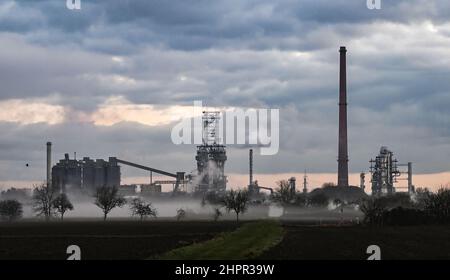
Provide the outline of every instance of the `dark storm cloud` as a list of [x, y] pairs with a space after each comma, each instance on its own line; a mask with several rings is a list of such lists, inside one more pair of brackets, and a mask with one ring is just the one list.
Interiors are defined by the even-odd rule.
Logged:
[[[261, 49], [279, 48], [288, 49], [311, 49], [315, 47], [307, 41], [291, 41], [300, 34], [304, 36], [323, 26], [334, 25], [357, 24], [378, 21], [387, 21], [404, 23], [431, 19], [437, 22], [447, 21], [450, 15], [450, 4], [446, 1], [415, 0], [411, 1], [383, 0], [383, 10], [374, 12], [366, 8], [366, 0], [308, 0], [302, 1], [292, 0], [272, 1], [240, 0], [218, 1], [196, 0], [146, 0], [124, 1], [119, 0], [99, 1], [82, 1], [82, 10], [74, 12], [65, 8], [65, 0], [49, 0], [47, 1], [15, 1], [13, 6], [8, 0], [3, 6], [4, 14], [0, 22], [1, 30], [28, 33], [39, 30], [50, 31], [48, 35], [33, 36], [36, 41], [44, 44], [56, 42], [65, 43], [72, 41], [83, 44], [92, 49], [117, 53], [127, 53], [143, 47], [147, 44], [163, 45], [175, 49], [190, 50], [220, 47], [235, 47], [244, 46], [248, 48]], [[105, 42], [96, 44], [89, 41], [102, 36]], [[108, 43], [107, 39], [117, 39], [122, 44]], [[354, 32], [348, 28], [342, 32]]]
[[[122, 96], [131, 103], [168, 105], [187, 104], [199, 99], [212, 106], [238, 106], [280, 108], [281, 122], [280, 154], [268, 159], [261, 159], [259, 172], [302, 172], [305, 168], [313, 172], [332, 172], [336, 170], [337, 132], [338, 47], [343, 44], [348, 46], [350, 168], [354, 173], [368, 168], [367, 160], [376, 155], [380, 145], [387, 145], [396, 152], [400, 160], [417, 162], [415, 170], [425, 172], [449, 170], [450, 108], [450, 55], [450, 3], [446, 1], [414, 0], [410, 1], [382, 0], [382, 9], [378, 11], [367, 10], [364, 0], [283, 0], [279, 1], [259, 0], [190, 0], [82, 1], [82, 11], [71, 11], [65, 8], [65, 0], [41, 1], [3, 1], [0, 5], [0, 101], [11, 99], [40, 99], [70, 108], [67, 123], [51, 126], [43, 124], [21, 125], [14, 123], [0, 122], [3, 134], [0, 146], [2, 180], [18, 179], [13, 171], [22, 168], [25, 161], [33, 163], [29, 173], [20, 175], [25, 179], [40, 174], [43, 167], [43, 144], [49, 139], [55, 142], [56, 153], [60, 156], [65, 152], [77, 151], [79, 156], [104, 157], [116, 155], [172, 171], [193, 169], [193, 147], [176, 147], [169, 141], [170, 127], [151, 127], [128, 123], [107, 127], [79, 124], [78, 113], [91, 113], [112, 96]], [[231, 172], [246, 172], [246, 149], [230, 148], [227, 170]]]

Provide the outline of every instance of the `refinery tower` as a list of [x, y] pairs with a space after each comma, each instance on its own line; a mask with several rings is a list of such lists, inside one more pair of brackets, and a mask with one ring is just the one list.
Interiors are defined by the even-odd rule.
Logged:
[[197, 152], [196, 156], [197, 166], [197, 177], [198, 185], [195, 192], [204, 193], [212, 192], [217, 193], [221, 193], [225, 192], [227, 179], [224, 173], [224, 166], [227, 159], [225, 146], [221, 144], [221, 139], [219, 139], [219, 128], [220, 112], [216, 111], [204, 111], [202, 118], [202, 145], [197, 146]]

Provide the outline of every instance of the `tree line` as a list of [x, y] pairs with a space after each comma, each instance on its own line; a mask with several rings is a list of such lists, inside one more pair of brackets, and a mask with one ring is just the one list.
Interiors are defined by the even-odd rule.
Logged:
[[[49, 186], [43, 184], [34, 188], [32, 194], [32, 209], [36, 216], [42, 217], [47, 221], [56, 216], [63, 220], [66, 213], [75, 209], [68, 196]], [[103, 219], [106, 220], [109, 213], [116, 207], [123, 207], [127, 202], [125, 198], [118, 193], [118, 187], [99, 187], [95, 192], [93, 196], [95, 205], [100, 208], [103, 214]], [[23, 206], [18, 200], [14, 199], [0, 201], [0, 217], [2, 220], [13, 221], [21, 218], [23, 214]], [[147, 203], [140, 198], [134, 198], [129, 203], [132, 216], [138, 216], [142, 220], [148, 216], [157, 217], [157, 210], [153, 207], [151, 203]]]
[[[149, 202], [144, 201], [142, 198], [133, 198], [128, 202], [124, 197], [120, 195], [117, 187], [102, 187], [97, 188], [93, 196], [95, 205], [102, 211], [103, 219], [106, 220], [110, 212], [114, 209], [129, 204], [132, 216], [137, 216], [142, 220], [148, 217], [157, 217], [158, 213], [156, 208]], [[32, 195], [32, 209], [36, 216], [42, 217], [47, 221], [58, 215], [62, 221], [66, 212], [74, 210], [74, 206], [67, 195], [49, 186], [43, 184], [34, 188]], [[227, 212], [234, 212], [236, 215], [236, 221], [239, 221], [239, 216], [247, 210], [249, 198], [248, 192], [243, 190], [232, 190], [227, 192], [220, 202], [225, 208]], [[23, 214], [23, 206], [18, 200], [12, 199], [0, 201], [0, 217], [2, 220], [13, 221], [21, 218]], [[183, 220], [187, 214], [185, 209], [177, 209], [176, 216], [177, 221]], [[223, 214], [219, 208], [215, 208], [212, 216], [216, 222]]]
[[412, 196], [399, 193], [389, 196], [372, 197], [364, 200], [360, 203], [360, 209], [364, 214], [364, 223], [372, 226], [395, 225], [409, 225], [432, 224], [450, 224], [450, 189], [441, 188], [436, 192], [432, 192], [425, 188], [423, 189], [419, 188]]

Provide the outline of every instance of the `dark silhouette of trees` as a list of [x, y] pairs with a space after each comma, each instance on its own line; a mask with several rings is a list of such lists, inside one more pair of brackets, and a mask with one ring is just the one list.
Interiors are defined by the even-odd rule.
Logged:
[[53, 201], [56, 195], [56, 192], [54, 188], [45, 184], [42, 184], [34, 188], [33, 193], [33, 211], [39, 216], [44, 216], [46, 221], [47, 221], [55, 214], [55, 210], [53, 206]]
[[286, 180], [281, 180], [277, 182], [278, 186], [273, 195], [273, 199], [283, 205], [290, 204], [295, 202], [295, 192], [291, 190], [290, 183]]
[[327, 196], [323, 193], [314, 193], [316, 194], [311, 194], [309, 202], [312, 206], [316, 206], [321, 207], [328, 205], [328, 200], [329, 200]]
[[382, 225], [406, 225], [429, 224], [434, 223], [443, 224], [450, 223], [450, 189], [445, 189], [441, 188], [435, 194], [426, 189], [418, 189], [413, 198], [413, 203], [405, 198], [407, 195], [400, 194], [389, 196], [374, 197], [364, 200], [360, 205], [360, 210], [365, 214], [364, 222], [368, 224], [381, 226]]
[[428, 224], [432, 222], [429, 215], [424, 211], [419, 209], [411, 208], [405, 208], [400, 206], [383, 212], [382, 223], [383, 221], [383, 225], [403, 226], [410, 225], [419, 225]]
[[23, 211], [22, 205], [19, 201], [15, 200], [2, 200], [4, 201], [0, 201], [0, 217], [5, 220], [7, 220], [11, 222], [22, 217]]
[[322, 184], [322, 188], [336, 187], [337, 185], [335, 183], [331, 182], [327, 182]]
[[121, 207], [125, 205], [126, 201], [123, 197], [118, 194], [118, 190], [117, 186], [109, 187], [104, 186], [104, 187], [97, 188], [97, 189], [94, 195], [95, 200], [94, 204], [100, 208], [103, 212], [104, 216], [104, 220], [106, 220], [108, 213], [113, 209], [117, 207]]
[[367, 224], [381, 226], [383, 223], [383, 217], [384, 213], [387, 209], [386, 201], [383, 197], [375, 198], [374, 197], [367, 199], [363, 200], [360, 206], [360, 210], [364, 213], [364, 218], [363, 222]]
[[153, 208], [151, 203], [146, 203], [140, 198], [136, 198], [131, 201], [130, 206], [131, 211], [133, 216], [139, 216], [141, 220], [149, 216], [156, 217], [157, 215], [157, 211], [154, 207]]
[[432, 194], [432, 192], [427, 188], [417, 188], [415, 191], [414, 195], [413, 193], [413, 198], [414, 206], [419, 209], [424, 210], [427, 201], [430, 197]]
[[308, 195], [303, 193], [298, 192], [295, 194], [295, 198], [294, 201], [295, 205], [302, 207], [304, 207], [308, 205]]
[[26, 202], [30, 200], [31, 196], [28, 189], [18, 189], [13, 187], [11, 188], [10, 188], [1, 192], [0, 195], [1, 199], [8, 200], [17, 200], [20, 202]]
[[54, 209], [60, 214], [61, 220], [63, 220], [65, 212], [70, 211], [72, 211], [74, 208], [72, 204], [65, 193], [61, 193], [54, 199], [52, 204], [53, 204]]
[[240, 190], [236, 191], [234, 190], [230, 190], [232, 191], [228, 191], [223, 199], [223, 203], [227, 211], [227, 212], [234, 211], [236, 214], [236, 221], [239, 222], [239, 214], [243, 213], [247, 210], [249, 199], [249, 194], [248, 192], [244, 190]]
[[441, 223], [450, 223], [450, 189], [441, 188], [435, 193], [431, 193], [428, 197], [424, 202], [424, 209], [436, 222]]

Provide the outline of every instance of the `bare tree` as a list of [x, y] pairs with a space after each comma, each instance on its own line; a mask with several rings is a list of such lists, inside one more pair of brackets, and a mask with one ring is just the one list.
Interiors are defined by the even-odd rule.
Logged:
[[47, 221], [52, 217], [55, 213], [53, 205], [53, 201], [55, 197], [55, 193], [56, 193], [54, 188], [45, 184], [40, 185], [35, 187], [33, 191], [33, 211], [39, 216], [44, 216]]
[[185, 218], [186, 214], [186, 211], [184, 209], [180, 208], [181, 209], [177, 209], [177, 216], [176, 214], [177, 221], [181, 221], [180, 220]]
[[60, 215], [61, 216], [61, 220], [63, 220], [65, 212], [70, 211], [72, 211], [74, 208], [72, 204], [65, 193], [63, 193], [59, 195], [53, 200], [53, 206]]
[[427, 188], [417, 188], [414, 193], [414, 194], [411, 195], [411, 198], [413, 202], [415, 207], [422, 210], [424, 209], [427, 203], [432, 195], [432, 192]]
[[151, 203], [145, 203], [142, 199], [138, 198], [134, 198], [131, 202], [130, 208], [133, 216], [139, 216], [141, 220], [149, 216], [156, 217], [157, 215], [157, 211], [154, 207], [153, 208]]
[[14, 220], [18, 219], [22, 216], [23, 212], [22, 204], [19, 201], [15, 200], [3, 200], [5, 201], [0, 201], [0, 217], [9, 221], [10, 222]]
[[240, 190], [236, 191], [234, 190], [230, 190], [232, 191], [227, 192], [223, 200], [223, 203], [227, 211], [227, 212], [234, 211], [236, 214], [236, 221], [239, 222], [239, 214], [244, 213], [247, 209], [247, 204], [249, 200], [249, 196], [248, 192], [244, 190]]
[[220, 209], [221, 208], [214, 208], [214, 210], [213, 217], [214, 221], [218, 221], [219, 219], [223, 214]]
[[277, 182], [278, 188], [273, 195], [273, 199], [284, 205], [286, 204], [290, 204], [295, 202], [295, 192], [293, 192], [289, 183], [287, 180], [282, 180]]
[[435, 193], [431, 193], [425, 202], [425, 211], [434, 218], [437, 222], [442, 223], [450, 223], [450, 189], [446, 189], [442, 187]]
[[104, 216], [104, 220], [106, 220], [107, 216], [110, 211], [116, 207], [122, 207], [126, 202], [126, 201], [123, 197], [118, 194], [118, 190], [117, 186], [109, 187], [104, 186], [104, 187], [97, 188], [96, 192], [94, 196], [95, 200], [94, 204], [100, 208], [103, 212]]
[[387, 209], [387, 205], [386, 201], [387, 200], [382, 197], [378, 197], [380, 198], [372, 198], [364, 200], [362, 202], [360, 206], [360, 210], [364, 213], [364, 222], [371, 225], [376, 225], [381, 226], [383, 223], [383, 215]]

